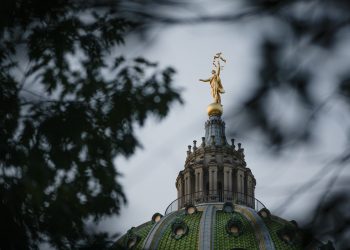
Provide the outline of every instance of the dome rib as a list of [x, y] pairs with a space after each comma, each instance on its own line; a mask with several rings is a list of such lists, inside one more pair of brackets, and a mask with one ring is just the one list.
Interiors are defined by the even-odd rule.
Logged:
[[275, 248], [271, 237], [268, 229], [265, 225], [263, 221], [260, 217], [256, 212], [255, 210], [248, 207], [245, 207], [237, 205], [235, 207], [235, 211], [238, 212], [244, 216], [250, 223], [253, 226], [256, 239], [259, 246], [259, 249], [270, 250], [275, 250]]
[[153, 249], [157, 249], [160, 240], [163, 234], [165, 229], [169, 226], [172, 221], [178, 214], [184, 212], [182, 211], [180, 212], [175, 212], [164, 216], [159, 222], [154, 225], [148, 234], [143, 246], [142, 249], [149, 249], [149, 250]]
[[212, 230], [213, 226], [212, 228], [213, 223], [215, 220], [216, 209], [214, 205], [207, 205], [204, 210], [203, 213], [200, 224], [199, 249], [201, 250], [210, 249], [213, 244], [214, 240], [213, 239], [214, 236]]

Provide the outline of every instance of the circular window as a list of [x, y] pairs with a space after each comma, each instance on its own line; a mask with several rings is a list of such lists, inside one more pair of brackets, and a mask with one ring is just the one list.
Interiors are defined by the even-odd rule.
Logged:
[[131, 249], [136, 245], [137, 241], [137, 239], [135, 238], [131, 239], [129, 239], [127, 244], [127, 248], [130, 249]]
[[232, 202], [225, 202], [225, 204], [223, 206], [223, 211], [227, 213], [230, 213], [234, 212], [234, 204], [233, 206]]
[[280, 229], [277, 233], [277, 234], [282, 241], [289, 245], [293, 245], [295, 243], [296, 237], [295, 238], [296, 234], [295, 229], [291, 228], [293, 227], [285, 226], [284, 228]]
[[187, 212], [189, 213], [187, 214], [192, 214], [196, 212], [196, 209], [194, 207], [190, 207], [191, 208], [188, 208]]
[[264, 208], [262, 209], [258, 212], [259, 216], [265, 219], [270, 218], [271, 213], [270, 212], [268, 209]]
[[137, 245], [140, 239], [141, 239], [140, 236], [134, 233], [134, 228], [131, 228], [127, 233], [127, 237], [125, 243], [124, 242], [124, 247], [127, 249], [134, 249]]
[[154, 218], [155, 223], [156, 222], [160, 221], [161, 217], [162, 216], [158, 215]]
[[171, 226], [172, 232], [172, 237], [177, 240], [180, 239], [185, 236], [188, 232], [188, 227], [185, 222], [181, 219], [180, 218], [176, 218], [172, 224]]
[[188, 207], [187, 205], [185, 209], [186, 213], [186, 214], [190, 215], [196, 213], [197, 212], [197, 208], [193, 205], [188, 205]]
[[156, 223], [160, 221], [163, 216], [159, 213], [155, 213], [152, 217], [152, 221]]
[[284, 234], [283, 233], [282, 238], [285, 242], [290, 242], [291, 240], [290, 236], [288, 234]]
[[176, 227], [175, 234], [178, 236], [182, 236], [185, 232], [185, 231], [183, 227], [178, 227], [177, 229]]
[[234, 217], [227, 222], [226, 226], [226, 230], [229, 235], [232, 235], [236, 237], [242, 234], [243, 232], [243, 227], [242, 223], [238, 218]]
[[231, 226], [229, 230], [230, 230], [231, 233], [235, 234], [239, 233], [239, 230], [237, 226], [233, 225], [234, 226]]

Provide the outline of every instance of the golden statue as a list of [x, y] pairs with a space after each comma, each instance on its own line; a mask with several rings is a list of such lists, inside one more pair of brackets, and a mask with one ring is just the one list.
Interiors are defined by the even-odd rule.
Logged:
[[211, 94], [213, 98], [215, 103], [217, 103], [221, 105], [221, 98], [220, 94], [221, 94], [225, 93], [224, 89], [221, 83], [220, 74], [220, 72], [222, 67], [220, 64], [220, 60], [221, 60], [226, 63], [226, 61], [222, 56], [222, 52], [218, 53], [214, 56], [213, 61], [214, 68], [212, 71], [212, 75], [210, 78], [206, 79], [199, 79], [200, 81], [205, 82], [210, 82], [211, 90]]

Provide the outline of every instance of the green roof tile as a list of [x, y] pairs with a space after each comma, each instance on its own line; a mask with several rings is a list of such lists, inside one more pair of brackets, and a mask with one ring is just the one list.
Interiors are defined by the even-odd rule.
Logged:
[[198, 241], [199, 233], [200, 219], [202, 215], [202, 212], [197, 212], [197, 213], [190, 215], [181, 215], [180, 217], [187, 225], [189, 229], [189, 230], [187, 235], [180, 239], [174, 239], [171, 235], [171, 225], [169, 225], [164, 233], [160, 242], [159, 247], [158, 249], [162, 250], [167, 250], [190, 249], [198, 249]]
[[[214, 228], [215, 232], [215, 240], [214, 244], [216, 250], [225, 250], [235, 248], [242, 248], [252, 250], [258, 249], [258, 246], [255, 237], [254, 231], [252, 227], [249, 222], [242, 215], [238, 213], [226, 213], [222, 211], [217, 211], [216, 218], [216, 223]], [[227, 233], [225, 227], [227, 223], [234, 216], [242, 222], [243, 226], [243, 233], [236, 237]]]
[[275, 246], [276, 250], [298, 250], [303, 249], [301, 245], [299, 244], [293, 244], [291, 245], [281, 240], [277, 233], [278, 231], [287, 225], [291, 226], [289, 222], [285, 221], [285, 223], [282, 223], [282, 220], [279, 218], [274, 218], [274, 216], [273, 216], [269, 219], [264, 219], [264, 222], [268, 229], [270, 233], [272, 239]]

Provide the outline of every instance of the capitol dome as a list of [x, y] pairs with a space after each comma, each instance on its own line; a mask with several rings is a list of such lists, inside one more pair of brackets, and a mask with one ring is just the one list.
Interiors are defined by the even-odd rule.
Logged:
[[256, 180], [245, 160], [244, 150], [241, 143], [236, 144], [233, 138], [228, 142], [225, 133], [225, 124], [221, 117], [223, 110], [220, 104], [215, 103], [208, 106], [208, 114], [209, 118], [205, 123], [205, 135], [199, 145], [196, 140], [188, 148], [184, 169], [180, 171], [176, 180], [177, 198], [166, 209], [163, 215], [156, 212], [149, 221], [139, 226], [132, 228], [116, 242], [114, 249], [179, 250], [193, 249], [206, 250], [276, 250], [294, 250], [301, 249], [320, 250], [335, 249], [330, 241], [326, 244], [315, 239], [300, 229], [295, 221], [288, 221], [271, 214], [264, 204], [255, 198], [255, 192]]

